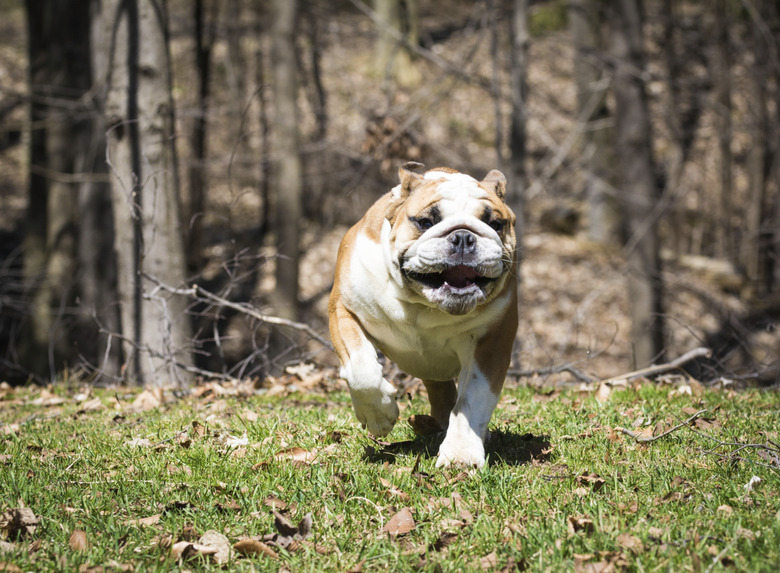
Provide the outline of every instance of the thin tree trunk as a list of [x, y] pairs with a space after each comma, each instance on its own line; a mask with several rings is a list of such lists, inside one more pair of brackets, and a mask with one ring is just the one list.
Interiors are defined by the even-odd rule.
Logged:
[[[263, 50], [261, 42], [258, 42], [254, 56], [255, 60], [255, 91], [258, 102], [258, 121], [260, 132], [259, 160], [257, 162], [259, 186], [258, 192], [261, 200], [262, 210], [256, 236], [256, 242], [261, 245], [272, 224], [272, 204], [273, 200], [271, 195], [271, 162], [270, 123], [268, 113], [268, 91], [265, 87], [266, 83], [265, 72], [266, 68], [265, 61], [266, 55]], [[263, 17], [260, 4], [255, 7], [256, 31], [259, 38], [263, 30], [261, 24]]]
[[53, 377], [64, 361], [72, 361], [77, 357], [70, 333], [77, 291], [78, 188], [74, 176], [81, 147], [73, 143], [81, 139], [88, 123], [78, 118], [79, 109], [78, 98], [90, 87], [89, 50], [89, 5], [81, 2], [47, 1], [27, 4], [30, 67], [31, 115], [30, 197], [24, 266], [26, 282], [33, 289], [31, 319], [24, 349], [24, 361], [37, 373], [47, 372]]
[[380, 27], [375, 47], [375, 65], [377, 73], [385, 80], [393, 80], [403, 87], [411, 87], [417, 85], [421, 80], [421, 74], [414, 65], [412, 54], [404, 44], [403, 38], [412, 43], [417, 43], [419, 39], [418, 9], [417, 0], [373, 0]]
[[731, 75], [730, 71], [731, 49], [729, 40], [727, 14], [728, 0], [716, 0], [714, 8], [715, 28], [714, 32], [713, 67], [715, 71], [715, 86], [716, 128], [718, 135], [719, 165], [719, 183], [717, 199], [715, 207], [714, 233], [715, 241], [715, 256], [723, 258], [733, 258], [735, 254], [732, 243], [731, 219], [732, 171], [732, 154], [731, 150], [732, 132]]
[[295, 35], [298, 5], [297, 0], [274, 0], [274, 22], [272, 34], [272, 58], [275, 118], [273, 126], [274, 160], [273, 178], [276, 195], [276, 222], [275, 226], [277, 247], [276, 270], [276, 286], [273, 299], [274, 309], [278, 316], [295, 320], [298, 314], [299, 230], [301, 214], [302, 166], [299, 145], [299, 135], [297, 63], [295, 55]]
[[206, 205], [207, 169], [207, 134], [211, 71], [211, 54], [216, 31], [216, 21], [217, 3], [213, 2], [211, 13], [207, 13], [204, 5], [206, 0], [196, 0], [194, 12], [195, 28], [195, 60], [198, 77], [197, 117], [195, 119], [191, 134], [192, 156], [189, 168], [189, 209], [186, 221], [187, 255], [189, 273], [195, 273], [201, 268], [203, 259], [202, 252], [203, 219]]
[[746, 238], [748, 242], [743, 249], [746, 254], [745, 264], [750, 285], [750, 294], [755, 302], [767, 292], [767, 281], [765, 259], [767, 254], [763, 226], [765, 216], [769, 151], [767, 80], [769, 72], [769, 62], [768, 29], [766, 25], [767, 5], [764, 0], [756, 1], [757, 14], [752, 22], [752, 38], [754, 58], [750, 76], [750, 86], [749, 103], [751, 115], [751, 143], [748, 157], [749, 193], [749, 201], [746, 216]]
[[[677, 28], [677, 18], [675, 12], [675, 4], [673, 0], [665, 0], [661, 13], [664, 32], [663, 50], [667, 71], [667, 82], [668, 104], [665, 108], [665, 119], [670, 135], [670, 144], [666, 182], [671, 196], [676, 196], [683, 170], [686, 153], [686, 146], [684, 140], [687, 136], [683, 133], [681, 88], [680, 81], [682, 66], [679, 57], [679, 48], [675, 41]], [[701, 241], [692, 240], [691, 233], [697, 230], [685, 224], [686, 216], [683, 206], [678, 205], [671, 211], [669, 231], [672, 236], [673, 253], [678, 258], [685, 252], [701, 253]], [[690, 246], [685, 245], [690, 238]]]
[[601, 29], [601, 8], [604, 4], [602, 0], [569, 0], [569, 26], [575, 45], [574, 73], [577, 90], [577, 120], [594, 125], [583, 130], [583, 149], [585, 168], [585, 193], [589, 207], [588, 230], [589, 239], [603, 245], [618, 246], [623, 240], [622, 218], [618, 198], [614, 193], [614, 159], [612, 151], [614, 144], [614, 136], [611, 128], [606, 125], [609, 112], [606, 101], [608, 84], [603, 63], [603, 41]]
[[642, 23], [639, 2], [635, 0], [620, 0], [611, 6], [611, 24], [612, 54], [615, 60], [614, 86], [616, 105], [616, 128], [618, 152], [623, 184], [623, 204], [630, 242], [627, 256], [628, 286], [632, 328], [631, 334], [636, 367], [644, 367], [661, 357], [663, 350], [663, 323], [661, 267], [657, 234], [658, 202], [654, 174], [648, 106], [642, 75], [644, 71], [642, 39]]
[[494, 134], [494, 142], [496, 161], [495, 167], [501, 171], [505, 170], [504, 146], [505, 142], [503, 115], [501, 108], [503, 98], [501, 89], [500, 72], [501, 68], [499, 42], [500, 44], [500, 28], [498, 24], [500, 16], [500, 8], [494, 0], [488, 0], [487, 5], [490, 21], [490, 29], [491, 77], [491, 86], [493, 99], [495, 127]]
[[177, 182], [168, 46], [166, 4], [149, 0], [112, 0], [105, 3], [105, 28], [112, 31], [106, 112], [108, 129], [108, 159], [113, 178], [112, 189], [123, 338], [126, 342], [126, 355], [132, 359], [130, 372], [136, 383], [161, 385], [172, 382], [185, 383], [189, 377], [176, 365], [190, 366], [192, 359], [190, 349], [191, 331], [185, 300], [167, 295], [156, 289], [156, 281], [175, 287], [184, 284], [185, 263]]
[[529, 0], [514, 0], [511, 24], [511, 44], [512, 48], [511, 69], [511, 95], [512, 109], [510, 135], [510, 159], [508, 201], [517, 218], [516, 229], [519, 244], [522, 240], [524, 229], [524, 193], [528, 183], [525, 164], [527, 151], [526, 146], [526, 127], [528, 92], [527, 76], [529, 40], [528, 19]]

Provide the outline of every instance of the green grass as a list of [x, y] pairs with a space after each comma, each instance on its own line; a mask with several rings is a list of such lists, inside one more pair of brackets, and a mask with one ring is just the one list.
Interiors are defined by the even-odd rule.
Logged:
[[[540, 393], [528, 388], [507, 389], [491, 426], [490, 462], [482, 471], [435, 470], [436, 439], [416, 438], [404, 420], [411, 414], [427, 413], [424, 396], [403, 399], [402, 418], [385, 446], [372, 440], [356, 425], [347, 394], [336, 383], [328, 394], [293, 393], [284, 398], [203, 395], [178, 399], [147, 411], [131, 411], [133, 396], [110, 391], [97, 392], [101, 408], [88, 411], [62, 387], [55, 392], [67, 400], [59, 405], [35, 405], [41, 389], [0, 390], [0, 511], [27, 506], [40, 520], [35, 531], [12, 534], [0, 548], [0, 571], [152, 571], [220, 569], [202, 554], [180, 562], [171, 553], [170, 544], [215, 529], [234, 543], [245, 536], [270, 536], [276, 532], [271, 504], [280, 499], [286, 506], [285, 517], [296, 526], [309, 512], [312, 516], [311, 535], [286, 549], [271, 545], [279, 558], [231, 556], [230, 571], [366, 571], [571, 570], [694, 571], [775, 571], [780, 560], [780, 467], [774, 457], [780, 426], [780, 396], [775, 392], [705, 392], [700, 396], [669, 396], [670, 387], [647, 384], [613, 393], [603, 405], [592, 394], [567, 391]], [[654, 442], [641, 444], [615, 428], [656, 428], [656, 434], [688, 418], [692, 409], [706, 409], [701, 422], [680, 428]], [[409, 507], [415, 522], [407, 533], [395, 537], [382, 530], [398, 510]], [[69, 539], [76, 529], [85, 532], [87, 548], [73, 547]], [[743, 487], [754, 475], [763, 481], [750, 493]], [[241, 446], [228, 439], [245, 435], [249, 445]], [[721, 442], [763, 446], [741, 449]], [[292, 460], [289, 448], [294, 448], [303, 461]], [[201, 423], [206, 431], [198, 434], [192, 422]], [[176, 438], [183, 430], [190, 444]]]

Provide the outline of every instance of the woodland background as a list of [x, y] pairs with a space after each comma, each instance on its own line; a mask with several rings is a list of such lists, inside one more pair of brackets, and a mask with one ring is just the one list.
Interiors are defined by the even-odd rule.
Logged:
[[372, 202], [396, 183], [398, 165], [407, 160], [452, 167], [479, 177], [496, 166], [510, 179], [510, 201], [520, 217], [522, 321], [511, 375], [552, 381], [603, 378], [707, 346], [713, 354], [688, 365], [690, 374], [707, 383], [757, 382], [775, 386], [780, 378], [780, 50], [780, 10], [773, 0], [656, 1], [362, 0], [168, 0], [1, 0], [0, 5], [0, 380], [48, 382], [66, 374], [103, 383], [184, 384], [195, 378], [260, 378], [302, 360], [330, 366], [325, 308], [339, 238]]

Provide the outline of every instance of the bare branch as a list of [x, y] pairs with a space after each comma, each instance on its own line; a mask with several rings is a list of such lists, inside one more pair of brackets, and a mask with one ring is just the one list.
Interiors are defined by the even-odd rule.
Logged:
[[699, 357], [707, 357], [711, 356], [711, 349], [703, 347], [699, 347], [688, 352], [670, 362], [641, 369], [602, 381], [609, 384], [625, 381], [642, 376], [650, 376], [671, 370], [678, 369], [683, 365]]
[[509, 370], [507, 374], [510, 376], [520, 377], [543, 376], [564, 372], [568, 372], [581, 381], [587, 383], [592, 383], [598, 380], [583, 372], [570, 363], [568, 363], [563, 365], [540, 369], [526, 370]]
[[657, 436], [647, 437], [638, 435], [630, 430], [620, 427], [616, 427], [615, 430], [631, 437], [639, 443], [646, 443], [653, 442], [666, 436], [689, 424], [703, 413], [707, 411], [706, 409], [702, 409], [691, 416], [683, 422]]
[[172, 294], [189, 297], [194, 300], [206, 301], [226, 307], [253, 318], [266, 324], [286, 327], [303, 332], [327, 348], [332, 349], [331, 343], [307, 324], [270, 315], [259, 312], [247, 303], [236, 303], [208, 291], [197, 285], [182, 289], [163, 284], [153, 277], [144, 274], [144, 277], [156, 284], [157, 288]]

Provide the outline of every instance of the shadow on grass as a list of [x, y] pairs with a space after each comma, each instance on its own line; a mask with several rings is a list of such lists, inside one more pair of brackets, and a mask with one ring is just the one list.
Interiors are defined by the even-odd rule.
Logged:
[[[547, 461], [551, 450], [551, 444], [549, 436], [536, 436], [530, 433], [520, 434], [504, 429], [493, 429], [486, 445], [486, 452], [490, 466], [503, 464], [513, 466], [517, 466], [530, 463], [534, 460], [541, 462]], [[441, 432], [424, 436], [420, 436], [412, 440], [391, 443], [375, 440], [374, 446], [367, 446], [364, 452], [364, 460], [370, 463], [394, 463], [399, 455], [410, 456], [435, 457], [444, 438], [445, 434]]]

